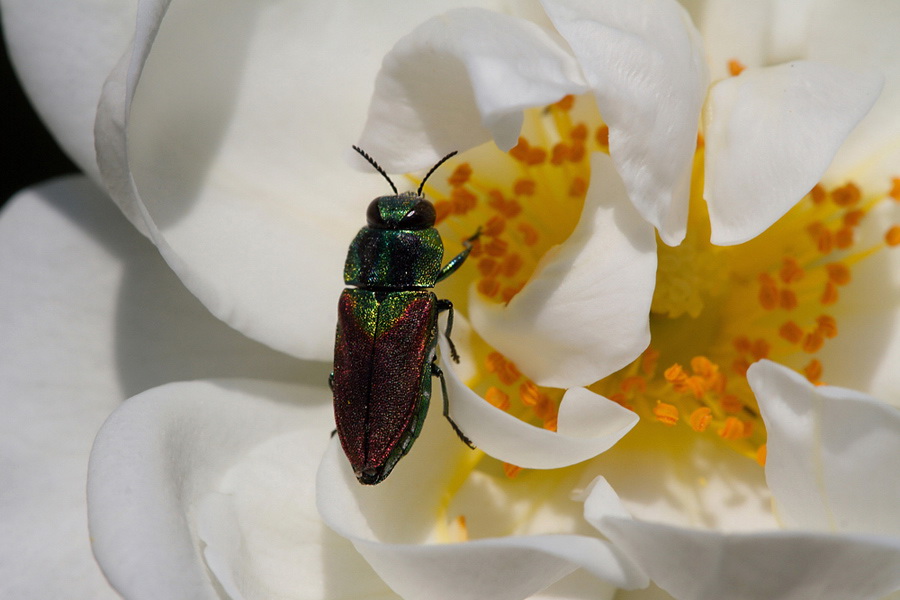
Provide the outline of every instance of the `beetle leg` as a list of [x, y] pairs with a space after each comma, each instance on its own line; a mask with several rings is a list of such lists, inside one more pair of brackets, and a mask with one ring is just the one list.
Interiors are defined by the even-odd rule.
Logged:
[[436, 282], [439, 282], [445, 279], [456, 271], [461, 266], [468, 256], [471, 251], [473, 242], [478, 239], [481, 234], [481, 227], [479, 227], [475, 233], [463, 242], [464, 250], [453, 258], [442, 268], [437, 277]]
[[448, 313], [447, 326], [445, 332], [445, 336], [451, 349], [451, 356], [454, 362], [459, 363], [460, 359], [454, 344], [450, 336], [452, 331], [454, 311], [452, 301], [445, 299], [437, 299], [437, 309], [438, 313], [447, 309]]
[[440, 380], [443, 399], [443, 415], [448, 421], [460, 439], [471, 449], [475, 449], [474, 445], [453, 420], [449, 414], [449, 402], [445, 378], [443, 373], [439, 366], [434, 361], [436, 358], [431, 362], [431, 368], [432, 376], [437, 376]]

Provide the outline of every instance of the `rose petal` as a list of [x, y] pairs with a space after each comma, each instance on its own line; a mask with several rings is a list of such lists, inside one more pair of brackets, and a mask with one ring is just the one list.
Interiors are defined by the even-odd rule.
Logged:
[[[900, 102], [900, 42], [896, 33], [900, 25], [900, 11], [895, 3], [876, 0], [865, 0], [848, 4], [838, 0], [818, 0], [811, 24], [808, 45], [808, 58], [845, 66], [858, 71], [877, 69], [885, 77], [885, 86], [875, 105], [849, 136], [835, 157], [825, 176], [826, 181], [841, 184], [850, 176], [859, 184], [879, 189], [888, 184], [891, 177], [897, 176], [897, 166], [900, 162], [900, 117], [896, 108]], [[854, 84], [848, 81], [848, 89]]]
[[580, 221], [567, 241], [547, 254], [525, 287], [505, 306], [489, 303], [473, 290], [470, 296], [470, 315], [474, 328], [491, 345], [515, 363], [520, 370], [542, 386], [570, 387], [590, 384], [623, 367], [635, 359], [649, 344], [649, 307], [655, 283], [656, 247], [653, 230], [631, 206], [621, 181], [607, 155], [596, 153], [591, 158], [591, 182]]
[[700, 37], [684, 9], [673, 0], [633, 0], [624, 4], [613, 0], [542, 0], [542, 4], [556, 27], [572, 48], [597, 99], [602, 116], [609, 126], [610, 153], [638, 212], [657, 228], [664, 242], [674, 246], [684, 238], [687, 220], [689, 185], [701, 108], [706, 94], [708, 76]]
[[[459, 427], [476, 446], [491, 456], [521, 467], [543, 469], [561, 468], [589, 459], [609, 449], [638, 422], [637, 415], [613, 402], [584, 388], [572, 388], [566, 391], [560, 404], [556, 432], [529, 425], [507, 413], [494, 407], [472, 391], [459, 379], [453, 367], [445, 364], [444, 371], [451, 403], [450, 414]], [[449, 356], [449, 349], [442, 340], [442, 355]]]
[[741, 75], [718, 82], [711, 90], [705, 117], [706, 161], [704, 196], [708, 203], [714, 244], [725, 245], [742, 243], [758, 235], [783, 215], [817, 183], [847, 135], [873, 105], [881, 88], [880, 78], [874, 73], [858, 73], [823, 63], [801, 61], [762, 69], [747, 69]]
[[388, 170], [402, 172], [426, 168], [451, 151], [472, 148], [492, 138], [501, 149], [507, 150], [515, 145], [522, 125], [524, 109], [549, 104], [570, 93], [581, 93], [586, 89], [575, 61], [548, 33], [530, 21], [486, 10], [472, 8], [453, 10], [425, 22], [399, 41], [385, 58], [377, 79], [367, 122], [359, 144], [377, 157]]
[[77, 0], [60, 3], [53, 0], [2, 0], [4, 35], [11, 59], [24, 88], [43, 121], [72, 160], [95, 181], [100, 181], [95, 154], [93, 128], [98, 99], [105, 79], [128, 45], [133, 29], [136, 0], [117, 2], [95, 2], [87, 0]]
[[814, 386], [798, 374], [773, 362], [763, 360], [754, 364], [748, 372], [748, 379], [757, 397], [768, 435], [766, 477], [775, 497], [780, 515], [789, 527], [826, 531], [856, 532], [900, 537], [900, 517], [896, 508], [900, 502], [900, 476], [895, 469], [886, 468], [900, 453], [900, 410], [852, 390], [827, 386]]
[[663, 525], [611, 518], [603, 521], [602, 532], [630, 555], [649, 575], [652, 580], [679, 600], [716, 600], [722, 598], [740, 598], [744, 600], [805, 600], [809, 598], [840, 600], [851, 598], [862, 600], [881, 598], [900, 587], [900, 545], [893, 540], [806, 533], [725, 534], [676, 528]]
[[398, 2], [386, 6], [343, 2], [251, 3], [238, 1], [191, 3], [156, 0], [141, 4], [133, 51], [110, 76], [101, 99], [95, 131], [103, 180], [128, 217], [149, 235], [173, 270], [215, 315], [245, 334], [296, 357], [329, 360], [333, 346], [335, 308], [346, 250], [357, 228], [363, 224], [364, 206], [384, 188], [377, 172], [356, 173], [344, 162], [354, 135], [361, 127], [378, 59], [402, 32], [446, 6], [444, 2]]
[[[301, 410], [293, 403], [299, 400], [317, 400], [328, 396], [327, 389], [247, 380], [212, 380], [172, 384], [155, 388], [129, 400], [109, 418], [97, 436], [91, 455], [88, 482], [88, 515], [94, 553], [112, 587], [128, 598], [220, 598], [204, 562], [193, 516], [202, 498], [210, 492], [228, 467], [262, 441], [294, 429], [327, 437], [330, 408], [326, 405]], [[305, 457], [314, 464], [317, 457]]]
[[212, 317], [172, 274], [151, 244], [139, 236], [100, 190], [82, 177], [59, 179], [19, 194], [5, 208], [0, 223], [0, 351], [0, 397], [4, 403], [0, 429], [0, 453], [9, 464], [4, 473], [7, 483], [0, 492], [2, 529], [8, 534], [0, 556], [4, 595], [13, 598], [104, 598], [113, 593], [97, 568], [88, 543], [84, 489], [90, 445], [104, 418], [127, 396], [167, 380], [221, 374], [287, 379], [305, 375], [325, 381], [326, 371], [297, 363], [245, 338]]
[[487, 598], [510, 599], [530, 596], [580, 567], [594, 575], [619, 587], [631, 588], [646, 585], [646, 579], [612, 547], [599, 539], [580, 535], [536, 535], [481, 539], [455, 544], [434, 544], [422, 522], [434, 522], [434, 515], [442, 503], [442, 495], [424, 498], [408, 493], [410, 489], [438, 492], [447, 489], [454, 470], [432, 470], [425, 481], [407, 478], [412, 472], [395, 471], [389, 480], [373, 488], [359, 486], [336, 441], [329, 446], [316, 479], [319, 511], [328, 525], [352, 542], [384, 580], [404, 598], [433, 598], [451, 588], [456, 598]]

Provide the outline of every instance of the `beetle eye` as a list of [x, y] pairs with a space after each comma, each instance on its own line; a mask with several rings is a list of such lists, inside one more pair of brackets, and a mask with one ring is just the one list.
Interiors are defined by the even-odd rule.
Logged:
[[414, 205], [412, 209], [403, 217], [399, 225], [399, 229], [409, 229], [414, 230], [430, 228], [434, 226], [436, 218], [436, 213], [434, 207], [430, 201], [423, 199]]
[[387, 223], [382, 219], [380, 208], [380, 198], [375, 198], [369, 205], [366, 212], [367, 223], [369, 227], [380, 229], [384, 229], [389, 227]]

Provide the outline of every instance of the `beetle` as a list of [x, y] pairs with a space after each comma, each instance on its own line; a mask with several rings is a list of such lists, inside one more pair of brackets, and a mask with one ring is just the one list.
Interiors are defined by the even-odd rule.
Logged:
[[447, 312], [446, 334], [453, 359], [458, 362], [459, 358], [450, 338], [453, 321], [453, 305], [449, 300], [437, 298], [431, 288], [455, 272], [465, 262], [481, 229], [463, 242], [463, 250], [442, 267], [443, 241], [435, 226], [436, 214], [433, 204], [422, 195], [425, 182], [454, 152], [441, 159], [424, 177], [416, 192], [399, 193], [387, 173], [361, 148], [353, 146], [389, 183], [394, 193], [373, 199], [366, 210], [367, 223], [350, 244], [344, 268], [345, 288], [339, 299], [333, 371], [329, 379], [333, 395], [336, 430], [345, 453], [360, 484], [373, 485], [384, 480], [403, 456], [407, 454], [420, 433], [429, 407], [433, 377], [439, 377], [443, 394], [443, 413], [461, 440], [474, 449], [472, 444], [450, 417], [446, 382], [437, 362], [438, 313]]

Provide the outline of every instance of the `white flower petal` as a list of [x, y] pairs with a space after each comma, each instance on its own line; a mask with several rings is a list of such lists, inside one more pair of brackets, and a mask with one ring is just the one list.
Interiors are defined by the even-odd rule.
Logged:
[[11, 466], [3, 472], [8, 484], [0, 492], [0, 526], [8, 534], [0, 556], [3, 596], [14, 598], [104, 598], [113, 593], [96, 566], [88, 541], [84, 488], [90, 445], [104, 419], [127, 396], [172, 379], [228, 374], [285, 379], [306, 375], [325, 381], [326, 369], [298, 363], [244, 337], [212, 317], [169, 270], [153, 246], [136, 232], [100, 190], [80, 176], [56, 180], [20, 194], [5, 207], [0, 223], [0, 397], [4, 403], [0, 429], [0, 453]]
[[[597, 577], [620, 587], [631, 588], [646, 585], [646, 578], [610, 545], [596, 538], [579, 535], [537, 535], [479, 539], [463, 543], [437, 544], [424, 524], [433, 524], [444, 497], [432, 492], [445, 490], [454, 474], [452, 470], [432, 470], [422, 479], [410, 479], [411, 471], [396, 470], [387, 481], [374, 487], [359, 486], [336, 441], [329, 446], [318, 473], [317, 490], [319, 511], [328, 525], [352, 542], [384, 580], [401, 596], [408, 599], [440, 597], [452, 588], [454, 598], [516, 599], [532, 595], [580, 567]], [[419, 489], [431, 494], [420, 498]]]
[[671, 245], [680, 243], [686, 232], [689, 186], [700, 115], [708, 81], [701, 40], [685, 10], [673, 0], [634, 0], [624, 3], [613, 0], [541, 0], [554, 24], [572, 48], [597, 99], [600, 111], [609, 128], [610, 152], [632, 201], [642, 216], [655, 226], [664, 242]]
[[[572, 388], [566, 391], [560, 404], [558, 416], [558, 427], [556, 432], [530, 425], [495, 407], [473, 392], [460, 380], [453, 366], [445, 364], [444, 370], [450, 399], [450, 414], [459, 427], [479, 449], [496, 458], [521, 467], [541, 469], [559, 468], [587, 460], [609, 449], [638, 422], [636, 414], [607, 399], [584, 388]], [[449, 349], [442, 340], [442, 355], [449, 356]]]
[[595, 153], [591, 158], [591, 182], [581, 219], [569, 239], [547, 254], [525, 287], [505, 306], [489, 303], [473, 290], [470, 296], [470, 317], [476, 331], [490, 344], [515, 363], [520, 370], [541, 385], [556, 387], [570, 387], [590, 384], [625, 366], [637, 357], [649, 344], [649, 307], [655, 283], [656, 245], [653, 229], [641, 218], [630, 204], [621, 180], [605, 154]]
[[453, 10], [425, 22], [399, 41], [385, 58], [377, 79], [367, 122], [359, 144], [379, 160], [390, 171], [411, 171], [429, 166], [451, 151], [469, 149], [493, 138], [501, 150], [507, 150], [516, 144], [522, 126], [524, 109], [549, 104], [568, 94], [582, 93], [586, 89], [575, 61], [548, 33], [530, 21], [486, 10], [470, 8]]
[[137, 0], [110, 2], [97, 2], [90, 0], [74, 0], [61, 3], [54, 0], [2, 0], [4, 37], [18, 75], [35, 108], [60, 145], [74, 162], [95, 181], [99, 181], [94, 142], [93, 128], [98, 99], [105, 79], [126, 48], [133, 29]]
[[850, 135], [835, 157], [825, 177], [828, 182], [842, 183], [850, 176], [860, 184], [878, 189], [888, 184], [890, 177], [895, 177], [900, 163], [900, 114], [896, 108], [900, 103], [900, 38], [896, 34], [900, 26], [900, 4], [878, 0], [862, 0], [850, 3], [839, 0], [818, 0], [811, 24], [808, 45], [808, 58], [839, 64], [859, 71], [876, 69], [885, 76], [884, 90], [873, 108]]
[[[327, 407], [301, 411], [293, 402], [327, 397], [327, 389], [247, 380], [211, 380], [164, 385], [130, 399], [108, 419], [98, 435], [92, 450], [88, 482], [88, 517], [95, 556], [112, 586], [128, 599], [183, 598], [219, 598], [202, 557], [196, 523], [191, 520], [202, 498], [209, 492], [230, 465], [263, 440], [291, 430], [316, 429], [307, 435], [327, 435], [328, 418], [315, 418], [319, 413], [327, 414]], [[313, 463], [317, 457], [306, 457]]]
[[335, 304], [342, 285], [341, 274], [347, 247], [363, 220], [365, 205], [385, 187], [376, 172], [356, 173], [345, 160], [351, 142], [361, 128], [378, 61], [401, 32], [447, 6], [442, 2], [396, 2], [387, 6], [323, 0], [299, 3], [195, 2], [149, 0], [141, 5], [134, 51], [114, 70], [103, 91], [95, 130], [103, 180], [128, 217], [149, 235], [171, 267], [211, 312], [240, 331], [275, 348], [305, 358], [328, 360], [333, 348]]
[[799, 61], [773, 67], [745, 70], [741, 75], [720, 81], [711, 90], [705, 116], [706, 162], [704, 196], [708, 204], [714, 244], [725, 245], [742, 243], [756, 236], [782, 216], [818, 182], [845, 138], [875, 102], [882, 85], [880, 77], [873, 73], [859, 73], [832, 65], [809, 61]]
[[601, 531], [632, 557], [649, 575], [654, 582], [679, 600], [718, 600], [722, 598], [739, 598], [743, 600], [805, 600], [812, 598], [827, 600], [876, 600], [897, 589], [900, 584], [900, 545], [894, 540], [809, 533], [775, 532], [751, 534], [727, 534], [678, 528], [665, 525], [614, 518], [602, 520]]
[[747, 377], [757, 397], [768, 434], [766, 476], [775, 498], [780, 515], [789, 527], [825, 531], [835, 531], [900, 536], [900, 476], [896, 469], [887, 468], [900, 454], [900, 410], [852, 390], [827, 386], [814, 386], [797, 373], [770, 361], [761, 361], [751, 366]]

